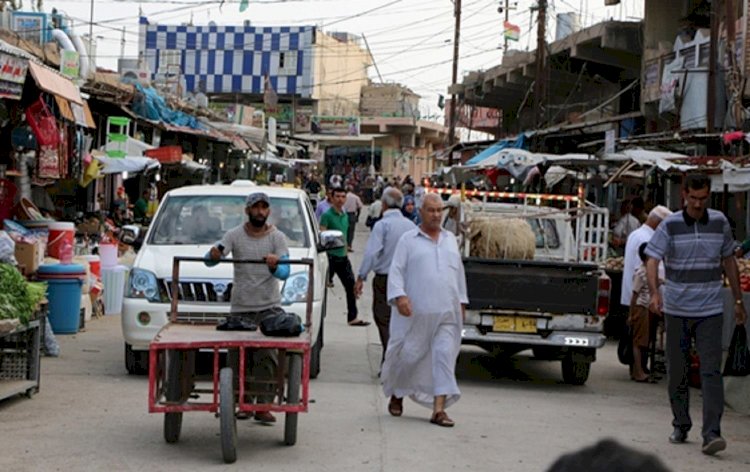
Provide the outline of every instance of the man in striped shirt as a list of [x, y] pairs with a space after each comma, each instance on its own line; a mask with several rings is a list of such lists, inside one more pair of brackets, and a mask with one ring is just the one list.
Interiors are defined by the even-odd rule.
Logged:
[[[727, 275], [735, 301], [735, 315], [737, 324], [744, 324], [746, 317], [739, 281], [738, 269], [734, 255], [734, 242], [728, 221], [723, 213], [707, 208], [710, 198], [710, 179], [705, 175], [693, 174], [686, 177], [683, 187], [684, 210], [667, 217], [658, 227], [646, 248], [648, 280], [651, 293], [650, 310], [655, 313], [664, 313], [666, 318], [666, 353], [668, 368], [668, 389], [673, 416], [673, 432], [669, 439], [673, 443], [684, 443], [692, 423], [689, 413], [689, 393], [687, 380], [688, 354], [694, 336], [700, 360], [703, 400], [702, 453], [712, 455], [726, 448], [726, 441], [721, 437], [720, 424], [724, 404], [723, 383], [721, 374], [723, 313], [722, 272]], [[660, 259], [664, 261], [666, 272], [663, 300], [658, 287], [658, 267]]]

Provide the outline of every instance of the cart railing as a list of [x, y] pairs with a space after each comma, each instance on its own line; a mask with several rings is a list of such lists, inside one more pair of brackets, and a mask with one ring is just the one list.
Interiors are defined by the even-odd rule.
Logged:
[[[304, 258], [302, 259], [283, 259], [279, 260], [278, 264], [297, 265], [303, 265], [308, 267], [308, 282], [306, 298], [305, 329], [309, 331], [312, 330], [312, 312], [315, 282], [314, 273], [314, 260], [310, 258]], [[204, 263], [209, 262], [205, 258], [199, 257], [184, 257], [178, 256], [173, 259], [171, 287], [171, 293], [175, 294], [179, 293], [180, 282], [179, 281], [179, 272], [181, 263]], [[210, 261], [210, 262], [222, 264], [266, 264], [265, 259], [220, 259]], [[173, 296], [171, 300], [170, 321], [173, 323], [178, 322], [178, 296]]]

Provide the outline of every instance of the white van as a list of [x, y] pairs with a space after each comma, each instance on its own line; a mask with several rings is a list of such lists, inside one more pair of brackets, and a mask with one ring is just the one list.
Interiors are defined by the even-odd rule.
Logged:
[[[246, 196], [255, 191], [265, 192], [271, 198], [271, 214], [268, 221], [286, 234], [291, 259], [310, 258], [314, 260], [313, 334], [314, 344], [311, 357], [311, 377], [316, 377], [320, 369], [320, 356], [323, 345], [323, 324], [326, 308], [326, 275], [329, 263], [322, 244], [315, 213], [305, 192], [297, 189], [277, 187], [259, 187], [247, 181], [238, 181], [230, 185], [209, 185], [184, 187], [170, 191], [164, 197], [139, 250], [127, 283], [122, 315], [122, 328], [125, 344], [125, 367], [130, 374], [143, 374], [147, 372], [149, 343], [167, 322], [170, 314], [172, 266], [174, 256], [201, 257], [229, 230], [246, 222], [245, 206]], [[221, 264], [211, 267], [198, 263], [183, 263], [180, 268], [179, 319], [201, 322], [217, 321], [228, 313], [233, 280], [232, 264]], [[289, 278], [281, 284], [282, 309], [306, 318], [307, 266], [292, 266]], [[196, 225], [192, 217], [195, 211], [209, 211], [204, 224]], [[337, 242], [326, 241], [328, 250], [344, 242], [339, 236]]]

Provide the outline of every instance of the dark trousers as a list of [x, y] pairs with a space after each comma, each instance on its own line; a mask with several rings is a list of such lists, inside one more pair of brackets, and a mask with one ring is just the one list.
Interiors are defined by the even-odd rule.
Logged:
[[668, 367], [668, 390], [673, 416], [673, 426], [688, 431], [693, 424], [689, 414], [689, 395], [688, 380], [689, 354], [692, 338], [695, 337], [697, 350], [700, 360], [700, 370], [703, 400], [703, 423], [702, 434], [704, 438], [720, 434], [720, 423], [724, 406], [723, 381], [721, 371], [723, 314], [714, 316], [697, 318], [688, 318], [665, 315], [666, 333], [665, 351]]
[[347, 256], [337, 256], [329, 254], [329, 268], [330, 274], [334, 274], [338, 276], [345, 288], [347, 301], [347, 317], [350, 322], [356, 319], [358, 314], [356, 303], [356, 297], [354, 289], [355, 283], [355, 279], [350, 261]]
[[347, 213], [348, 217], [349, 224], [347, 238], [347, 244], [350, 248], [352, 245], [355, 234], [355, 228], [358, 218], [356, 213]]
[[373, 294], [373, 301], [372, 308], [374, 320], [378, 329], [380, 339], [382, 346], [382, 352], [381, 365], [384, 360], [389, 338], [389, 326], [391, 314], [391, 309], [387, 301], [387, 288], [388, 280], [387, 275], [376, 275], [373, 280], [372, 284]]

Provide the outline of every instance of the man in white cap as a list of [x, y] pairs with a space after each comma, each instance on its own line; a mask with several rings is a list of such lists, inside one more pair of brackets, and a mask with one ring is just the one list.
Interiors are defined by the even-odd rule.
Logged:
[[641, 263], [638, 251], [641, 244], [649, 242], [659, 224], [668, 216], [673, 214], [667, 207], [660, 205], [653, 208], [648, 215], [646, 222], [628, 236], [625, 248], [623, 273], [622, 282], [621, 303], [625, 311], [629, 310], [632, 295], [633, 277], [636, 269]]

